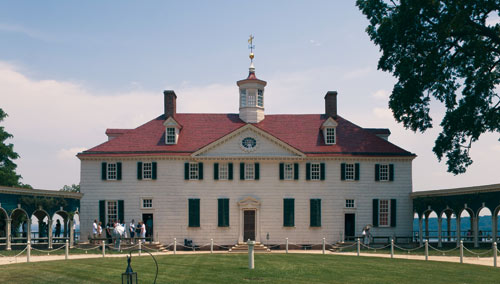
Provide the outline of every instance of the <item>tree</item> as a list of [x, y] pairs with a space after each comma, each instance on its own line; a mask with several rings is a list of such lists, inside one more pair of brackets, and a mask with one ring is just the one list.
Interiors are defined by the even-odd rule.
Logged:
[[60, 189], [60, 191], [71, 192], [80, 192], [80, 185], [72, 184], [71, 186], [68, 185], [64, 185], [63, 188]]
[[445, 106], [446, 112], [441, 122], [442, 130], [435, 142], [433, 150], [440, 162], [445, 155], [448, 171], [457, 174], [464, 173], [469, 165], [473, 162], [469, 154], [473, 142], [477, 141], [484, 132], [500, 132], [500, 96], [494, 91], [500, 82], [500, 24], [491, 22], [491, 17], [500, 16], [500, 0], [482, 0], [473, 1], [451, 0], [446, 1], [432, 0], [408, 0], [394, 1], [372, 0], [357, 0], [356, 4], [370, 22], [366, 30], [372, 41], [381, 48], [382, 54], [378, 63], [378, 69], [392, 73], [398, 80], [394, 86], [389, 101], [389, 106], [397, 122], [402, 123], [408, 129], [424, 132], [433, 125], [429, 112], [432, 98]]
[[[16, 171], [17, 165], [12, 161], [20, 157], [13, 149], [13, 144], [7, 144], [6, 140], [14, 136], [5, 131], [3, 126], [0, 126], [0, 185], [6, 186], [27, 187], [32, 188], [28, 185], [20, 184], [21, 175], [16, 174]], [[0, 108], [0, 122], [2, 122], [8, 115]]]

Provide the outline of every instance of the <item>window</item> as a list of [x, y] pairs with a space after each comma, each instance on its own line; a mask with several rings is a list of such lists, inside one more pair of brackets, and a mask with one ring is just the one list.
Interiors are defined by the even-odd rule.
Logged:
[[173, 127], [168, 127], [166, 130], [166, 143], [169, 144], [176, 144], [176, 129]]
[[199, 164], [197, 163], [189, 163], [189, 179], [191, 180], [195, 180], [199, 179]]
[[258, 92], [257, 103], [259, 107], [263, 107], [263, 90], [260, 90], [259, 88]]
[[255, 178], [255, 171], [254, 164], [252, 163], [245, 163], [245, 174], [244, 179], [247, 180], [254, 180]]
[[321, 199], [310, 199], [310, 226], [313, 227], [321, 227]]
[[228, 227], [229, 225], [229, 199], [225, 198], [222, 198], [218, 199], [218, 226], [221, 227]]
[[294, 227], [294, 199], [290, 198], [285, 198], [284, 201], [284, 213], [283, 226], [288, 227]]
[[246, 105], [246, 91], [247, 90], [244, 89], [240, 90], [240, 103], [241, 107], [245, 107]]
[[353, 199], [346, 199], [345, 202], [345, 208], [355, 208], [355, 200]]
[[146, 179], [152, 179], [152, 163], [143, 163], [143, 178]]
[[117, 180], [117, 164], [115, 163], [108, 163], [107, 166], [107, 180]]
[[226, 163], [223, 163], [219, 164], [219, 177], [218, 175], [219, 180], [228, 180], [228, 164]]
[[335, 128], [326, 128], [326, 144], [335, 144]]
[[143, 199], [142, 202], [142, 208], [153, 208], [153, 200], [151, 199]]
[[107, 201], [107, 224], [112, 224], [113, 222], [118, 220], [118, 202], [116, 201]]
[[284, 179], [287, 180], [292, 180], [293, 178], [294, 171], [293, 164], [291, 163], [285, 163], [284, 166]]
[[380, 201], [379, 199], [379, 226], [383, 227], [391, 225], [389, 223], [390, 208], [390, 205], [389, 200], [385, 199], [381, 199]]
[[389, 179], [389, 165], [385, 164], [381, 164], [379, 167], [379, 180], [382, 181], [388, 181]]
[[360, 168], [360, 164], [358, 163], [342, 163], [341, 166], [341, 180], [345, 180], [350, 181], [359, 180], [360, 172], [359, 174]]
[[311, 180], [320, 180], [320, 164], [318, 163], [312, 163], [311, 166]]
[[355, 173], [355, 169], [354, 164], [346, 164], [345, 167], [345, 180], [354, 180]]
[[256, 104], [256, 102], [255, 93], [250, 93], [248, 96], [248, 102], [247, 100], [248, 104], [246, 105], [251, 106], [255, 106]]
[[188, 226], [191, 227], [200, 227], [200, 199], [189, 199], [188, 204], [189, 209], [188, 207], [189, 212], [188, 217], [189, 215]]

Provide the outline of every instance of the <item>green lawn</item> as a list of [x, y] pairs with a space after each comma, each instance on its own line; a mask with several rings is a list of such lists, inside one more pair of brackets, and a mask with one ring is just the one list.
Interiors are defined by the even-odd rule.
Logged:
[[[170, 255], [157, 257], [159, 265], [158, 283], [372, 283], [484, 283], [498, 283], [500, 278], [500, 269], [490, 267], [462, 264], [365, 257], [328, 255], [287, 254], [255, 254], [256, 269], [252, 271], [248, 270], [248, 256], [244, 254], [196, 254], [194, 255]], [[121, 273], [126, 269], [126, 258], [92, 259], [16, 264], [0, 266], [0, 278], [2, 283], [121, 283]], [[138, 272], [140, 283], [152, 283], [154, 275], [154, 263], [150, 256], [133, 257], [132, 266], [134, 271]]]

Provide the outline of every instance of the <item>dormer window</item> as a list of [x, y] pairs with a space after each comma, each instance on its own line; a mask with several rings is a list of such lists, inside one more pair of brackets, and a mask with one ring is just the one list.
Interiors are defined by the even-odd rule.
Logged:
[[170, 127], [166, 128], [166, 143], [169, 144], [175, 144], [176, 140], [176, 132], [174, 127]]
[[336, 136], [336, 128], [339, 124], [331, 117], [330, 117], [322, 124], [321, 128], [323, 132], [324, 142], [327, 145], [332, 145], [336, 144], [337, 141]]
[[258, 91], [257, 102], [257, 106], [262, 107], [263, 107], [264, 103], [263, 102], [263, 90], [259, 89]]
[[163, 124], [165, 127], [165, 144], [170, 145], [177, 144], [179, 138], [179, 134], [181, 127], [173, 117], [169, 117]]
[[240, 92], [240, 107], [246, 107], [246, 91], [245, 89], [241, 89]]

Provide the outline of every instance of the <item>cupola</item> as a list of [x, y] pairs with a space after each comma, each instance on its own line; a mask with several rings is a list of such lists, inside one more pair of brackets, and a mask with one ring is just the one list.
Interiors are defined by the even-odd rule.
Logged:
[[267, 83], [264, 81], [257, 78], [255, 73], [255, 69], [253, 61], [254, 57], [253, 48], [254, 50], [253, 41], [253, 37], [251, 34], [248, 43], [251, 50], [249, 57], [251, 61], [248, 78], [236, 82], [239, 88], [239, 118], [247, 123], [257, 123], [261, 121], [265, 118], [264, 111], [264, 89]]

